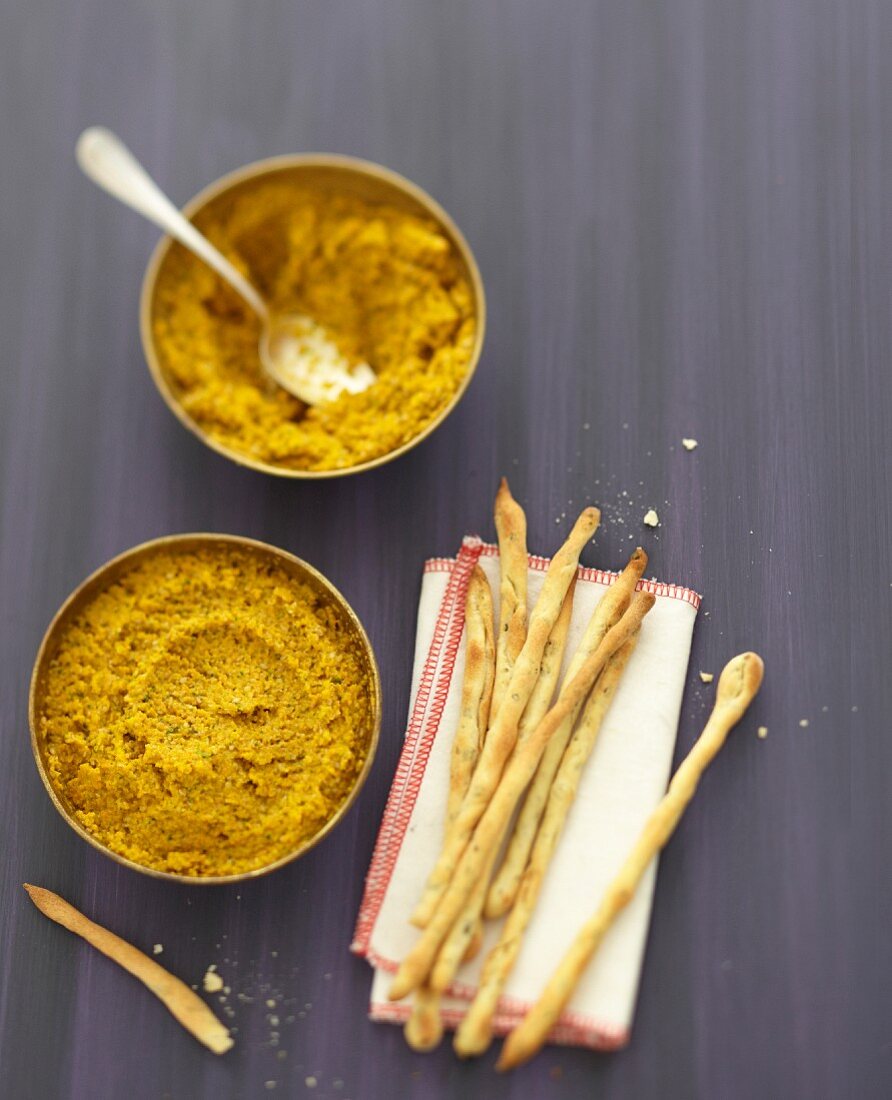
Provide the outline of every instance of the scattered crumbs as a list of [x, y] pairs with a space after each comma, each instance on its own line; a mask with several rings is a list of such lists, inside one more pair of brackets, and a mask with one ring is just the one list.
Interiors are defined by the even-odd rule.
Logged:
[[236, 900], [241, 900], [241, 894], [237, 894], [236, 896]]
[[281, 1061], [284, 1061], [287, 1057], [287, 1052], [284, 1050], [280, 1050], [276, 1052], [276, 1058]]
[[825, 705], [821, 708], [823, 713], [827, 713], [829, 709], [829, 707]]
[[153, 945], [153, 955], [160, 955], [163, 951], [163, 946], [160, 942]]
[[312, 1009], [313, 1005], [309, 1002], [304, 1004], [304, 1009], [308, 1011]]
[[806, 718], [804, 718], [799, 720], [799, 726], [802, 728], [807, 728], [809, 725], [809, 720]]
[[858, 711], [858, 706], [854, 704], [851, 708], [851, 712], [853, 713], [857, 713]]
[[223, 989], [223, 993], [228, 997], [231, 992], [231, 987], [227, 985], [224, 985]]
[[700, 671], [699, 675], [701, 680], [704, 684], [708, 684], [714, 681], [714, 674], [702, 671]]
[[269, 1015], [269, 1020], [270, 1026], [274, 1028], [278, 1026], [279, 1022], [278, 1016], [274, 1015]]
[[654, 509], [650, 509], [645, 514], [643, 518], [643, 523], [648, 526], [654, 528], [659, 525], [659, 518], [657, 513]]
[[264, 1087], [268, 1090], [274, 1090], [276, 1087], [276, 1080], [268, 1080], [264, 1083]]
[[271, 951], [271, 957], [273, 958], [277, 958], [278, 956], [278, 952], [274, 950], [275, 951]]
[[316, 1087], [317, 1083], [317, 1077], [310, 1075], [305, 1078], [306, 1087], [312, 1089]]
[[686, 451], [693, 451], [698, 445], [698, 440], [691, 438], [682, 438], [682, 445]]
[[622, 426], [624, 430], [628, 430], [629, 426], [629, 425], [626, 421]]
[[271, 998], [266, 1000], [266, 1007], [271, 1008], [276, 1008], [276, 1001]]
[[587, 430], [586, 431], [590, 429], [590, 423], [586, 421], [583, 425], [583, 430]]
[[216, 973], [216, 967], [212, 964], [206, 972], [203, 978], [203, 987], [206, 992], [217, 992], [223, 989], [223, 980], [220, 975]]
[[765, 726], [759, 726], [757, 732], [759, 739], [763, 739], [767, 738], [768, 732], [768, 728]]

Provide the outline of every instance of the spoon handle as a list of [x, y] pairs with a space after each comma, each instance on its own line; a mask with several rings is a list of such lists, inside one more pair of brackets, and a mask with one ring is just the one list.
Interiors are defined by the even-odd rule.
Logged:
[[80, 135], [76, 148], [77, 161], [85, 174], [106, 191], [144, 216], [191, 251], [212, 268], [235, 289], [262, 320], [269, 322], [269, 310], [256, 290], [232, 264], [219, 252], [171, 202], [119, 138], [105, 127], [90, 127]]

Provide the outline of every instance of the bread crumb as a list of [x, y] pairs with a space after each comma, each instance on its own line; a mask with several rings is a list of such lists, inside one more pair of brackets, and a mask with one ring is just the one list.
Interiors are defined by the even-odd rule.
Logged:
[[698, 440], [691, 438], [682, 438], [682, 444], [685, 450], [690, 451], [694, 450], [698, 445]]
[[643, 517], [643, 523], [648, 526], [654, 528], [659, 525], [659, 518], [657, 512], [653, 509], [649, 509]]
[[268, 1080], [264, 1083], [267, 1090], [274, 1090], [276, 1087], [276, 1080]]
[[269, 1008], [276, 1008], [276, 1001], [273, 999], [266, 999], [266, 1006]]
[[315, 1088], [317, 1084], [317, 1077], [310, 1075], [305, 1078], [305, 1083], [307, 1088]]
[[713, 682], [714, 678], [714, 674], [700, 671], [699, 675], [702, 682], [706, 684]]
[[761, 739], [765, 739], [768, 734], [768, 728], [765, 726], [759, 726], [757, 732], [758, 737]]
[[216, 968], [215, 965], [210, 965], [203, 978], [203, 987], [206, 992], [219, 992], [223, 987], [224, 983], [220, 975], [215, 972]]
[[160, 955], [163, 951], [163, 946], [160, 942], [153, 945], [153, 955]]
[[799, 726], [802, 728], [807, 728], [809, 725], [809, 720], [806, 718], [804, 718], [799, 721]]

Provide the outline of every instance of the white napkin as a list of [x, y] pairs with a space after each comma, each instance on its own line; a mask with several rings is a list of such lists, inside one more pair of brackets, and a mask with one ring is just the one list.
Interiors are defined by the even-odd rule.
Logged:
[[[584, 921], [589, 917], [667, 787], [699, 595], [680, 586], [644, 581], [639, 585], [657, 596], [603, 726], [548, 872], [516, 965], [506, 985], [494, 1024], [497, 1033], [508, 1031], [535, 1000]], [[408, 921], [442, 844], [451, 746], [458, 719], [464, 660], [463, 628], [466, 587], [475, 563], [480, 563], [498, 600], [498, 549], [475, 538], [466, 538], [457, 559], [432, 559], [426, 563], [419, 609], [408, 731], [376, 845], [352, 947], [373, 965], [370, 1017], [401, 1024], [409, 1017], [410, 1001], [389, 1003], [386, 996], [392, 975], [420, 933]], [[649, 921], [656, 871], [655, 858], [630, 904], [612, 926], [552, 1035], [554, 1042], [614, 1050], [628, 1041]], [[597, 604], [616, 574], [581, 568], [564, 661], [567, 665]], [[484, 958], [497, 939], [500, 922], [487, 922], [484, 946], [473, 961], [463, 964], [443, 1006], [444, 1023], [455, 1028], [474, 992]], [[548, 560], [531, 557], [528, 586], [530, 607], [541, 589]]]

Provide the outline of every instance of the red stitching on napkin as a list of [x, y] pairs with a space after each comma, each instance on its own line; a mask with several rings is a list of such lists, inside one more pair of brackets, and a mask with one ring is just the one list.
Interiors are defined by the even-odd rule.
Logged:
[[368, 875], [351, 950], [360, 955], [367, 955], [371, 933], [381, 907], [417, 797], [448, 693], [464, 626], [464, 607], [468, 583], [483, 547], [481, 539], [465, 538], [457, 559], [447, 560], [452, 574], [439, 608], [432, 642], [423, 670], [404, 745], [386, 806]]
[[[573, 1014], [565, 1014], [549, 1035], [550, 1041], [557, 1044], [579, 1046], [601, 1051], [615, 1051], [628, 1044], [630, 1036], [629, 1030], [590, 1020], [586, 1023], [576, 1021]], [[371, 1020], [405, 1024], [411, 1013], [411, 1005], [386, 1002], [371, 1002], [369, 1014]], [[521, 1010], [498, 1010], [492, 1021], [492, 1031], [502, 1037], [515, 1028], [528, 1010], [529, 1004]], [[464, 1010], [450, 1007], [441, 1007], [440, 1014], [445, 1025], [452, 1030], [456, 1029], [465, 1015]]]

